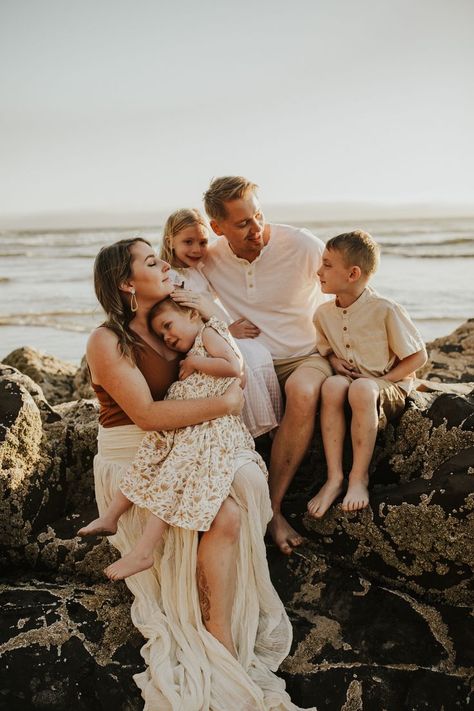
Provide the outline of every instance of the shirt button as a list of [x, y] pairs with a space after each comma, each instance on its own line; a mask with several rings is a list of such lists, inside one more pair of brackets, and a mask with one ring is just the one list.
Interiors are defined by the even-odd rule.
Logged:
[[346, 344], [346, 348], [350, 348], [350, 344]]
[[351, 359], [349, 359], [349, 363], [351, 363], [352, 365], [353, 361], [352, 359]]
[[346, 331], [347, 331], [347, 327], [343, 327], [343, 330]]
[[343, 314], [346, 314], [347, 312], [347, 310], [343, 310]]

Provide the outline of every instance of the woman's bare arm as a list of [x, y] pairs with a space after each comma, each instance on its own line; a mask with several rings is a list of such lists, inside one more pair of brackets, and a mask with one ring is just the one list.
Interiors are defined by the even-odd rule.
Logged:
[[225, 394], [221, 397], [181, 401], [153, 401], [148, 385], [141, 371], [126, 358], [121, 356], [117, 347], [117, 336], [107, 328], [99, 328], [92, 333], [87, 344], [87, 359], [91, 372], [93, 382], [104, 388], [138, 427], [145, 430], [166, 430], [189, 426], [230, 414], [240, 414], [243, 402], [242, 392], [237, 384], [231, 385]]

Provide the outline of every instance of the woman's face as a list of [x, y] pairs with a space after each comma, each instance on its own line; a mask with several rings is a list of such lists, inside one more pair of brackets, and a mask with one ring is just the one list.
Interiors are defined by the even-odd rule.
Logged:
[[169, 271], [170, 267], [167, 263], [159, 259], [153, 248], [144, 242], [138, 241], [131, 246], [130, 250], [132, 257], [132, 272], [128, 281], [135, 288], [138, 301], [150, 301], [154, 303], [167, 297], [174, 289], [174, 285], [171, 280]]

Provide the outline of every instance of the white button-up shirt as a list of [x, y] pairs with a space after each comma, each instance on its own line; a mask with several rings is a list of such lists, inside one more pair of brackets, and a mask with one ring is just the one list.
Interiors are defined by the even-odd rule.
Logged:
[[317, 271], [320, 266], [324, 243], [307, 230], [284, 225], [271, 224], [269, 241], [255, 260], [251, 262], [236, 256], [224, 236], [219, 238], [209, 247], [207, 257], [202, 268], [203, 272], [233, 320], [243, 317], [255, 324], [262, 331], [258, 338], [270, 351], [274, 359], [302, 356], [314, 352], [316, 348], [316, 333], [313, 319], [316, 308], [327, 299], [321, 292]]

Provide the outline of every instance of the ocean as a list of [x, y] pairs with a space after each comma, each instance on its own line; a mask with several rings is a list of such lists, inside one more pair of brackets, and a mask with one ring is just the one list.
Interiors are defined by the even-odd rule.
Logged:
[[[0, 360], [19, 346], [31, 346], [70, 362], [78, 363], [84, 353], [88, 332], [103, 320], [102, 311], [95, 298], [92, 282], [93, 260], [100, 247], [131, 235], [144, 237], [158, 248], [162, 226], [152, 229], [113, 229], [46, 231], [0, 231]], [[474, 218], [416, 219], [367, 221], [358, 225], [371, 233], [381, 246], [381, 266], [371, 282], [375, 289], [400, 303], [407, 309], [426, 341], [447, 334], [468, 318], [474, 316]], [[305, 226], [324, 241], [330, 237], [354, 227], [346, 223], [328, 222], [306, 222]]]

